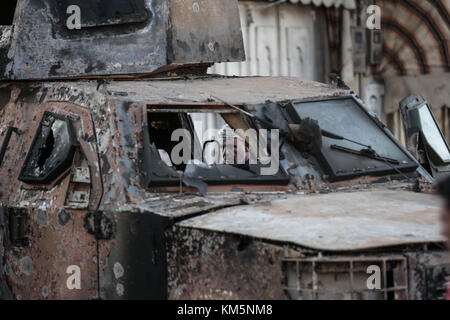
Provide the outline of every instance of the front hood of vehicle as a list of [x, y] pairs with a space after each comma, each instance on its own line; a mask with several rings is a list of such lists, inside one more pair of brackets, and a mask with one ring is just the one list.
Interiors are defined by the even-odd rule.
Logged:
[[437, 196], [398, 190], [378, 190], [325, 194], [327, 195], [292, 195], [273, 201], [259, 204], [238, 206], [224, 209], [180, 222], [179, 226], [250, 236], [257, 238], [280, 242], [284, 242], [322, 251], [355, 251], [410, 244], [445, 242], [445, 240], [440, 234], [439, 206], [440, 202]]

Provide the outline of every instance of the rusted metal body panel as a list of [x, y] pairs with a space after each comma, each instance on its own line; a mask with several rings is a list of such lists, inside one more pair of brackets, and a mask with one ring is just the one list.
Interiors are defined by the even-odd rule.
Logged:
[[[427, 249], [427, 245], [415, 247], [403, 246], [356, 252], [329, 252], [290, 245], [284, 242], [275, 242], [231, 233], [184, 227], [177, 224], [167, 233], [168, 243], [168, 295], [170, 299], [285, 299], [314, 300], [321, 299], [330, 300], [441, 300], [445, 293], [446, 285], [450, 276], [450, 254], [442, 249]], [[369, 266], [379, 266], [381, 273], [381, 287], [377, 290], [372, 290], [367, 287], [368, 271]]]
[[[143, 138], [149, 106], [186, 104], [224, 108], [223, 104], [210, 101], [211, 95], [222, 97], [238, 105], [247, 104], [254, 108], [268, 100], [279, 101], [348, 95], [352, 93], [327, 85], [290, 78], [230, 78], [210, 76], [184, 79], [169, 79], [129, 81], [89, 81], [14, 83], [0, 85], [0, 145], [4, 145], [8, 127], [18, 128], [11, 136], [0, 169], [0, 200], [4, 207], [0, 229], [2, 244], [0, 274], [3, 295], [26, 299], [75, 299], [104, 298], [108, 299], [157, 298], [283, 299], [288, 297], [285, 291], [283, 259], [317, 254], [321, 250], [363, 251], [370, 248], [419, 243], [441, 243], [443, 239], [438, 236], [437, 205], [434, 196], [411, 192], [413, 185], [384, 179], [385, 183], [375, 187], [373, 182], [382, 182], [383, 178], [360, 178], [357, 183], [326, 184], [311, 163], [288, 146], [283, 147], [287, 157], [281, 164], [290, 173], [291, 183], [285, 186], [235, 184], [209, 187], [206, 196], [200, 196], [196, 189], [184, 186], [174, 187], [147, 188], [141, 184]], [[59, 173], [58, 179], [43, 185], [22, 182], [18, 178], [45, 112], [50, 112], [70, 118], [79, 144], [72, 168]], [[30, 241], [21, 246], [11, 246], [9, 211], [15, 209], [27, 212], [25, 237]], [[66, 267], [76, 264], [82, 268], [82, 290], [68, 290]], [[339, 221], [344, 228], [340, 230], [329, 221]], [[400, 227], [400, 232], [393, 231], [394, 226]], [[301, 206], [310, 212], [297, 210]]]
[[[276, 79], [270, 79], [271, 85], [267, 84], [260, 78], [246, 79], [213, 78], [207, 81], [205, 79], [99, 83], [95, 81], [82, 81], [66, 83], [19, 83], [2, 85], [0, 92], [0, 130], [2, 146], [8, 127], [17, 128], [17, 134], [12, 134], [9, 142], [6, 146], [3, 162], [0, 168], [1, 180], [1, 202], [8, 208], [24, 208], [28, 214], [26, 236], [30, 241], [22, 247], [13, 247], [9, 242], [8, 215], [6, 210], [2, 216], [7, 227], [2, 228], [3, 251], [2, 275], [15, 297], [26, 299], [69, 299], [98, 297], [98, 291], [102, 297], [115, 298], [139, 297], [144, 291], [132, 287], [137, 283], [126, 285], [122, 294], [118, 296], [113, 265], [117, 262], [123, 265], [128, 276], [141, 274], [142, 269], [135, 269], [134, 260], [146, 246], [145, 242], [130, 253], [130, 247], [126, 245], [133, 237], [128, 228], [123, 229], [123, 221], [146, 221], [147, 217], [136, 218], [132, 214], [147, 213], [149, 221], [156, 221], [160, 215], [167, 225], [176, 220], [247, 202], [249, 197], [242, 193], [211, 193], [204, 197], [196, 196], [194, 190], [184, 187], [183, 194], [171, 194], [164, 190], [160, 194], [140, 187], [138, 160], [147, 102], [169, 103], [184, 100], [188, 102], [208, 103], [210, 94], [229, 95], [230, 86], [236, 81], [242, 96], [233, 95], [241, 101], [263, 102], [268, 99], [281, 99], [313, 95], [317, 86], [322, 94], [332, 95], [340, 91], [327, 86], [292, 79], [278, 80], [286, 82], [285, 89], [276, 95], [276, 90], [257, 93], [252, 89], [257, 85], [271, 87]], [[62, 172], [59, 178], [46, 185], [33, 185], [17, 180], [45, 112], [71, 117], [79, 146], [80, 157], [89, 165], [89, 174], [80, 176], [74, 173], [86, 171], [82, 166]], [[110, 240], [100, 240], [87, 233], [84, 216], [88, 213], [99, 209], [106, 213], [114, 223], [116, 239]], [[67, 277], [66, 268], [71, 265], [78, 265], [83, 269], [81, 290], [68, 290], [66, 284]], [[73, 190], [82, 190], [89, 201], [77, 207], [67, 201]], [[228, 190], [232, 189], [262, 191], [264, 187], [240, 186], [229, 186]], [[90, 188], [75, 189], [82, 183], [90, 182]], [[153, 263], [149, 255], [142, 264]], [[161, 292], [158, 293], [149, 297], [161, 297]], [[267, 185], [266, 190], [275, 190]], [[160, 236], [165, 228], [161, 227]], [[100, 267], [96, 262], [99, 258]]]
[[[146, 1], [146, 5], [151, 14], [151, 19], [146, 23], [133, 26], [134, 32], [122, 34], [115, 29], [109, 30], [109, 34], [100, 30], [88, 30], [86, 35], [83, 30], [67, 30], [65, 21], [68, 16], [63, 9], [55, 6], [51, 0], [43, 1], [33, 1], [23, 0], [18, 2], [20, 15], [16, 21], [17, 26], [12, 38], [9, 56], [12, 57], [10, 70], [7, 70], [3, 77], [9, 79], [37, 79], [62, 78], [84, 74], [89, 75], [96, 75], [134, 73], [139, 72], [146, 65], [146, 72], [151, 72], [166, 64], [167, 47], [166, 32], [166, 0]], [[129, 48], [123, 44], [134, 43], [133, 53], [134, 59], [129, 61], [128, 54]], [[47, 43], [44, 48], [41, 43]]]
[[[158, 0], [135, 0], [141, 5], [134, 7], [135, 13], [118, 21], [116, 16], [95, 16], [95, 7], [105, 5], [97, 2], [91, 6], [90, 1], [67, 2], [67, 6], [72, 5], [80, 5], [82, 26], [80, 30], [69, 30], [65, 24], [69, 16], [66, 8], [61, 1], [49, 0], [36, 1], [19, 0], [13, 32], [6, 30], [0, 34], [0, 55], [4, 69], [0, 74], [1, 79], [15, 80], [34, 79], [55, 79], [79, 77], [130, 76], [140, 74], [150, 74], [191, 65], [209, 65], [215, 62], [245, 60], [245, 56], [237, 4], [236, 0], [204, 0], [200, 1]], [[119, 2], [107, 4], [118, 6], [117, 11], [126, 13], [130, 9], [120, 7]], [[130, 44], [134, 52], [130, 55]], [[9, 43], [3, 47], [3, 42]]]
[[176, 226], [168, 233], [167, 238], [172, 239], [168, 249], [168, 281], [169, 299], [206, 299], [237, 300], [258, 299], [262, 300], [273, 299], [284, 300], [288, 298], [282, 286], [283, 273], [281, 267], [281, 262], [284, 256], [284, 248], [247, 237], [183, 228]]
[[[54, 299], [58, 298], [71, 299], [94, 297], [97, 295], [96, 258], [96, 240], [87, 236], [83, 226], [88, 207], [82, 210], [65, 209], [66, 192], [71, 184], [71, 170], [64, 172], [52, 184], [36, 186], [18, 181], [19, 172], [22, 167], [44, 112], [50, 111], [73, 118], [76, 124], [79, 141], [95, 135], [91, 114], [75, 103], [45, 99], [45, 90], [41, 87], [30, 85], [17, 85], [2, 89], [3, 94], [10, 94], [10, 100], [2, 106], [1, 123], [2, 129], [8, 125], [18, 127], [18, 133], [12, 137], [0, 169], [1, 181], [1, 202], [10, 209], [2, 217], [8, 222], [3, 234], [4, 256], [2, 261], [7, 282], [16, 297], [26, 299]], [[12, 216], [16, 207], [26, 211], [25, 225], [23, 230], [26, 242], [19, 245], [12, 241]], [[70, 291], [66, 286], [67, 268], [75, 263], [87, 271], [81, 279], [81, 290]], [[90, 209], [98, 205], [102, 191], [94, 181], [101, 179], [98, 169], [98, 161], [96, 157], [87, 156], [92, 161], [92, 190], [90, 200]], [[88, 154], [97, 155], [96, 139], [84, 142], [83, 150]]]

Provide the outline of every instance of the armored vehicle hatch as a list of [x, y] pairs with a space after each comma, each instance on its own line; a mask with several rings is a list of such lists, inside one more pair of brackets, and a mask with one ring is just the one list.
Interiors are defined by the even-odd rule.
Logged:
[[[208, 66], [216, 62], [241, 61], [245, 59], [238, 9], [236, 1], [222, 0], [105, 0], [85, 1], [45, 0], [39, 1], [19, 0], [12, 28], [1, 28], [0, 59], [2, 65], [0, 79], [14, 80], [35, 79], [58, 79], [70, 77], [92, 77], [118, 75], [126, 76], [147, 74], [190, 66]], [[80, 29], [70, 27], [69, 20], [74, 11], [69, 10], [75, 6], [79, 8]]]

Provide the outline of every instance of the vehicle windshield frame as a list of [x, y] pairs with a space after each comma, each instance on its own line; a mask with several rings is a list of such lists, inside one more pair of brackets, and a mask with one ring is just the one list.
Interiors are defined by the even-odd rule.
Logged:
[[[432, 122], [433, 128], [435, 130], [434, 134], [438, 134], [443, 148], [444, 146], [447, 150], [447, 155], [450, 155], [450, 148], [446, 139], [433, 114], [432, 109], [428, 103], [423, 103], [415, 108], [414, 110], [417, 114], [417, 120], [424, 139], [426, 144], [427, 149], [432, 149], [428, 152], [434, 152], [439, 159], [441, 163], [435, 163], [435, 158], [433, 157], [432, 161], [435, 166], [447, 167], [450, 163], [450, 159], [445, 159], [443, 154], [441, 152], [436, 146], [435, 141], [430, 141], [433, 133], [434, 132], [426, 131], [425, 125], [426, 125], [424, 116], [429, 116], [429, 120], [433, 121]], [[422, 110], [426, 110], [426, 115], [422, 114]]]
[[[294, 99], [281, 104], [285, 107], [282, 108], [287, 119], [293, 123], [298, 123], [302, 120], [295, 108], [295, 105], [305, 103], [325, 102], [351, 99], [365, 115], [369, 119], [377, 126], [381, 133], [385, 134], [389, 139], [410, 161], [408, 164], [392, 165], [388, 168], [384, 167], [380, 168], [369, 169], [359, 172], [346, 172], [342, 173], [336, 172], [332, 167], [329, 160], [324, 156], [323, 152], [316, 156], [317, 161], [324, 174], [327, 176], [327, 180], [331, 182], [343, 181], [366, 176], [388, 176], [399, 175], [399, 171], [404, 174], [415, 172], [420, 165], [419, 165], [417, 161], [386, 127], [382, 122], [373, 115], [363, 106], [362, 102], [353, 95], [344, 95], [340, 96], [323, 97], [300, 99]], [[356, 151], [362, 149], [356, 145], [353, 147]], [[355, 137], [347, 137], [346, 138], [355, 139]], [[339, 145], [338, 140], [335, 145]], [[383, 157], [388, 155], [381, 154]], [[374, 151], [379, 152], [379, 150]]]

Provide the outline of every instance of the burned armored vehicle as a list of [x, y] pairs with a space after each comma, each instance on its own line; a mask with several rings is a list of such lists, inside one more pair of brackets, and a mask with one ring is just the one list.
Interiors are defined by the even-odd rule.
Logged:
[[[0, 298], [9, 299], [440, 299], [450, 267], [439, 225], [439, 201], [431, 192], [432, 177], [350, 90], [292, 78], [236, 78], [207, 75], [205, 70], [215, 62], [245, 60], [237, 3], [231, 0], [153, 0], [93, 1], [19, 0], [11, 26], [2, 26], [0, 88]], [[66, 24], [68, 5], [78, 5], [81, 13], [81, 29], [69, 29]], [[242, 163], [223, 161], [223, 154], [239, 155], [244, 150]], [[254, 137], [240, 133], [263, 132]], [[235, 142], [229, 151], [228, 141]]]

